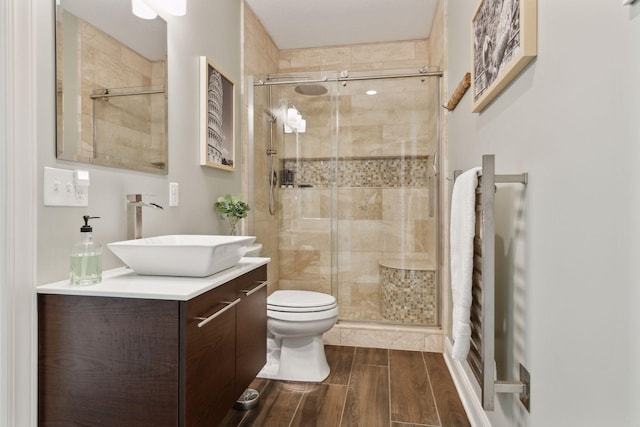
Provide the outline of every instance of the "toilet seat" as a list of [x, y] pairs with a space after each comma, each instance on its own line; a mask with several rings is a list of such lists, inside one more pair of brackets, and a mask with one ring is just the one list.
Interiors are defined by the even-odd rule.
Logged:
[[336, 298], [331, 295], [310, 291], [285, 291], [280, 290], [272, 293], [267, 299], [267, 309], [271, 311], [275, 311], [293, 313], [303, 313], [324, 311], [331, 310], [337, 306]]
[[296, 312], [279, 311], [267, 309], [267, 315], [268, 319], [274, 319], [291, 322], [306, 322], [324, 320], [337, 317], [338, 313], [338, 307], [336, 306], [330, 309], [318, 311]]
[[332, 295], [310, 291], [286, 290], [279, 290], [272, 293], [267, 299], [267, 315], [272, 318], [281, 320], [294, 321], [309, 321], [327, 319], [338, 315], [338, 311], [336, 299]]

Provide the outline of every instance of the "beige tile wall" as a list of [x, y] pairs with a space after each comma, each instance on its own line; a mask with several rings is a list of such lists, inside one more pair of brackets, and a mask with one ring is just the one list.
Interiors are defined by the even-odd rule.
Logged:
[[[253, 188], [249, 221], [244, 221], [247, 228], [246, 233], [257, 236], [256, 241], [263, 245], [262, 256], [269, 257], [273, 260], [268, 266], [269, 293], [277, 289], [279, 276], [278, 267], [278, 221], [279, 209], [275, 216], [270, 215], [268, 207], [269, 199], [269, 159], [266, 152], [268, 146], [269, 130], [268, 117], [265, 113], [268, 103], [268, 90], [255, 90], [254, 95], [254, 113], [256, 117], [254, 121], [254, 145], [249, 147], [247, 143], [249, 139], [247, 126], [243, 126], [242, 140], [244, 141], [243, 160], [246, 173], [243, 183], [245, 193], [250, 194], [249, 180], [253, 181]], [[248, 85], [247, 76], [273, 73], [277, 73], [278, 49], [250, 7], [245, 4], [244, 9], [244, 44], [243, 67], [244, 85]], [[243, 122], [247, 124], [247, 97], [243, 95]], [[278, 155], [275, 159], [276, 170], [278, 170]], [[276, 188], [275, 195], [277, 201], [279, 190]], [[246, 88], [245, 93], [250, 89]]]
[[379, 43], [347, 46], [319, 48], [284, 50], [280, 52], [279, 72], [304, 71], [335, 70], [363, 71], [415, 67], [427, 65], [427, 40], [411, 40], [388, 43]]

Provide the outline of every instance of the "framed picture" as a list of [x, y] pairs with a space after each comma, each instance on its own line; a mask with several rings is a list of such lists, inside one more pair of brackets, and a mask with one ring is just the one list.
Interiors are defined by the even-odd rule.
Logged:
[[235, 84], [222, 72], [205, 57], [201, 55], [200, 63], [200, 165], [207, 166], [231, 171], [235, 171], [235, 120], [234, 116], [235, 108]]
[[537, 54], [537, 0], [481, 0], [472, 18], [472, 74], [471, 78], [472, 98], [472, 112], [480, 112], [498, 95], [503, 91], [506, 87], [524, 68]]

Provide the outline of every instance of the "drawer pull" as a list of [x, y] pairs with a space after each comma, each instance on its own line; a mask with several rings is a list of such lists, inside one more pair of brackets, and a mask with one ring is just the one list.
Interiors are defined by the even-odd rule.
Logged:
[[245, 296], [249, 296], [265, 287], [266, 286], [271, 282], [268, 281], [260, 281], [258, 285], [252, 289], [250, 290], [242, 290], [241, 292], [245, 293]]
[[208, 323], [224, 313], [242, 301], [238, 298], [231, 302], [225, 301], [222, 303], [227, 304], [227, 306], [208, 317], [196, 317], [195, 320], [202, 320], [196, 325], [200, 328], [204, 326]]

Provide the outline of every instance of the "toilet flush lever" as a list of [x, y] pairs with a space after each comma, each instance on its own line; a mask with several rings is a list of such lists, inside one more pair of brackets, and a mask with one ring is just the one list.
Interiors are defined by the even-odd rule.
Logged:
[[257, 286], [252, 289], [248, 290], [240, 290], [246, 295], [244, 296], [249, 296], [256, 292], [257, 292], [267, 286], [271, 282], [267, 281], [259, 281]]
[[200, 328], [204, 326], [225, 312], [229, 310], [236, 305], [242, 301], [238, 298], [231, 302], [225, 301], [222, 303], [227, 304], [227, 306], [208, 317], [195, 317], [196, 320], [202, 320], [196, 325]]

